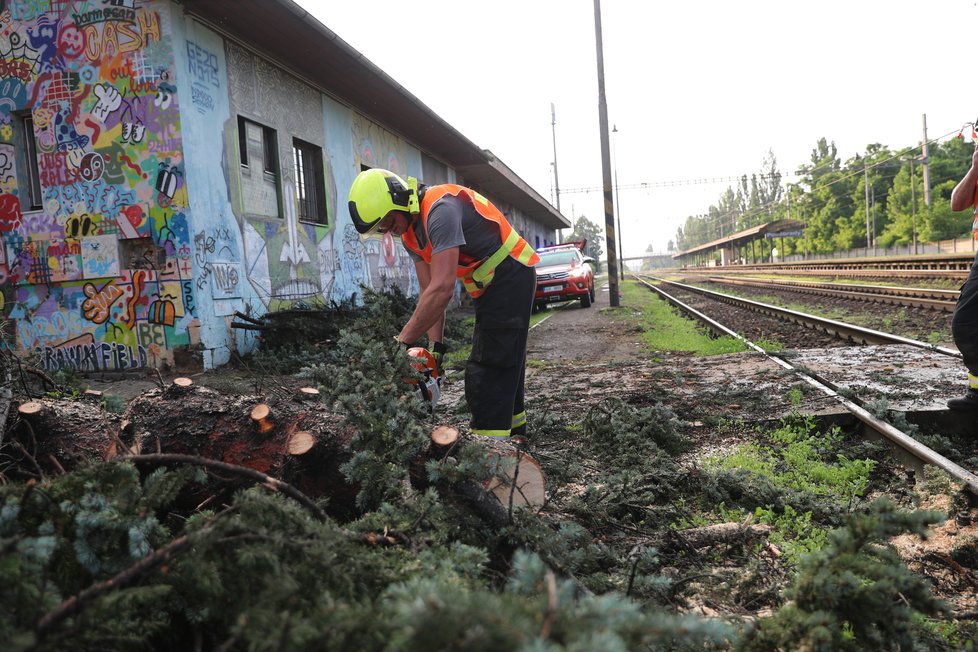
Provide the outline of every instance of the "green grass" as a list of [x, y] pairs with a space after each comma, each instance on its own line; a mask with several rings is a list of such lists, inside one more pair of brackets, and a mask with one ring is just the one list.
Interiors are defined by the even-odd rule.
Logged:
[[[745, 443], [721, 457], [707, 459], [704, 464], [709, 468], [746, 471], [770, 479], [775, 486], [812, 495], [819, 500], [836, 504], [845, 511], [851, 509], [855, 501], [864, 495], [875, 461], [868, 459], [850, 459], [839, 452], [845, 435], [836, 427], [818, 433], [814, 419], [810, 417], [802, 420], [787, 421], [768, 434], [769, 443]], [[752, 515], [757, 522], [771, 524], [775, 529], [771, 539], [795, 562], [801, 555], [821, 548], [827, 531], [812, 525], [812, 512], [800, 512], [786, 505], [779, 509], [770, 506], [758, 507]], [[744, 519], [744, 510], [729, 510], [723, 515], [728, 520]]]
[[707, 356], [746, 351], [747, 347], [743, 342], [728, 336], [714, 338], [702, 327], [680, 313], [667, 302], [651, 291], [635, 282], [627, 281], [620, 285], [621, 297], [621, 307], [612, 310], [615, 318], [622, 318], [633, 323], [642, 330], [642, 337], [652, 351], [682, 351]]

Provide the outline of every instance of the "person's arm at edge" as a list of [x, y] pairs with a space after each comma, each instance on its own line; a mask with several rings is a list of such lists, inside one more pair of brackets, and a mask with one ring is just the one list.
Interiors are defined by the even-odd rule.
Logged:
[[432, 255], [430, 266], [420, 261], [415, 263], [421, 290], [418, 304], [412, 315], [399, 334], [399, 339], [406, 343], [412, 343], [427, 331], [431, 342], [442, 341], [446, 309], [454, 293], [459, 251], [458, 247], [453, 247]]
[[973, 205], [975, 200], [976, 186], [978, 182], [978, 143], [976, 143], [976, 147], [972, 157], [972, 163], [970, 168], [964, 177], [955, 187], [952, 192], [951, 199], [951, 209], [954, 211], [961, 211]]

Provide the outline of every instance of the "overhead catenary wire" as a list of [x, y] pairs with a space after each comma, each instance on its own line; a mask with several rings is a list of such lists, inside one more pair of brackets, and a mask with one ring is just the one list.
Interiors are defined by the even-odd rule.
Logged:
[[[711, 185], [717, 183], [739, 182], [745, 179], [779, 179], [787, 177], [805, 177], [814, 173], [824, 171], [837, 171], [834, 162], [811, 168], [804, 168], [794, 171], [779, 172], [775, 174], [755, 173], [743, 174], [736, 176], [721, 176], [646, 182], [621, 185], [616, 187], [621, 190], [647, 189], [696, 185]], [[874, 162], [867, 167], [871, 169], [883, 165], [917, 150], [922, 150], [923, 143], [917, 146], [906, 148], [889, 158]], [[562, 189], [560, 194], [602, 192], [604, 187], [597, 186]], [[859, 172], [844, 176], [821, 185], [814, 186], [812, 190], [826, 187], [845, 180], [856, 174], [863, 174], [861, 167]], [[927, 140], [928, 145], [937, 143], [953, 134], [959, 134], [961, 130], [953, 130], [943, 135]]]

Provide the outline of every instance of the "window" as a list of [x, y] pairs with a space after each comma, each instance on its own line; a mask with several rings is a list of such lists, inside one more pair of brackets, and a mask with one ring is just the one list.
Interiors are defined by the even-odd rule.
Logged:
[[299, 219], [305, 221], [326, 224], [327, 220], [325, 201], [325, 186], [323, 168], [323, 157], [322, 148], [293, 137], [293, 155], [295, 170], [295, 187]]
[[254, 162], [261, 162], [263, 172], [267, 175], [276, 176], [278, 169], [276, 151], [276, 137], [275, 130], [239, 116], [238, 121], [238, 131], [241, 165], [250, 168]]
[[40, 210], [42, 206], [42, 201], [39, 166], [36, 139], [33, 126], [33, 118], [30, 112], [13, 114], [13, 125], [16, 130], [14, 143], [18, 151], [17, 160], [17, 168], [18, 178], [24, 182], [18, 184], [21, 190], [21, 210], [26, 211]]
[[242, 116], [238, 116], [238, 138], [242, 193], [242, 205], [245, 213], [252, 216], [278, 218], [282, 215], [280, 210], [279, 157], [276, 133], [274, 129], [260, 124]]

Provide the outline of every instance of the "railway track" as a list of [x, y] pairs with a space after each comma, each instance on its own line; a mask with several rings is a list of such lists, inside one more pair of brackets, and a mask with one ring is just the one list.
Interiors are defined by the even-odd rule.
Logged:
[[[837, 385], [798, 365], [793, 364], [785, 355], [770, 352], [658, 286], [654, 285], [645, 278], [635, 277], [641, 283], [716, 333], [731, 336], [744, 342], [746, 346], [768, 358], [781, 368], [792, 373], [836, 403], [863, 424], [866, 429], [882, 438], [899, 451], [922, 464], [931, 464], [943, 470], [965, 486], [972, 493], [978, 496], [978, 476], [920, 442], [891, 424], [874, 415], [856, 401], [844, 396]], [[897, 344], [916, 348], [944, 356], [961, 357], [957, 351], [889, 334], [751, 301], [658, 278], [659, 285], [708, 296], [727, 305], [734, 305], [800, 324], [805, 328], [819, 329], [850, 342], [866, 344]]]
[[647, 280], [652, 279], [660, 283], [684, 292], [700, 295], [736, 308], [745, 310], [800, 326], [803, 330], [820, 332], [834, 339], [841, 340], [843, 344], [903, 344], [935, 351], [960, 358], [958, 351], [885, 332], [866, 328], [777, 306], [730, 295], [678, 282], [650, 276], [635, 277], [649, 288], [660, 291]]
[[975, 251], [927, 256], [921, 255], [817, 260], [807, 261], [724, 266], [720, 268], [712, 266], [690, 266], [677, 271], [684, 275], [716, 275], [720, 269], [724, 275], [776, 274], [798, 276], [814, 276], [861, 279], [946, 280], [962, 283], [967, 277], [975, 258]]
[[707, 276], [698, 280], [711, 283], [791, 292], [818, 296], [833, 297], [893, 305], [931, 309], [946, 312], [953, 312], [959, 294], [959, 290], [953, 290], [875, 285], [858, 285], [823, 282], [813, 282], [733, 276]]

